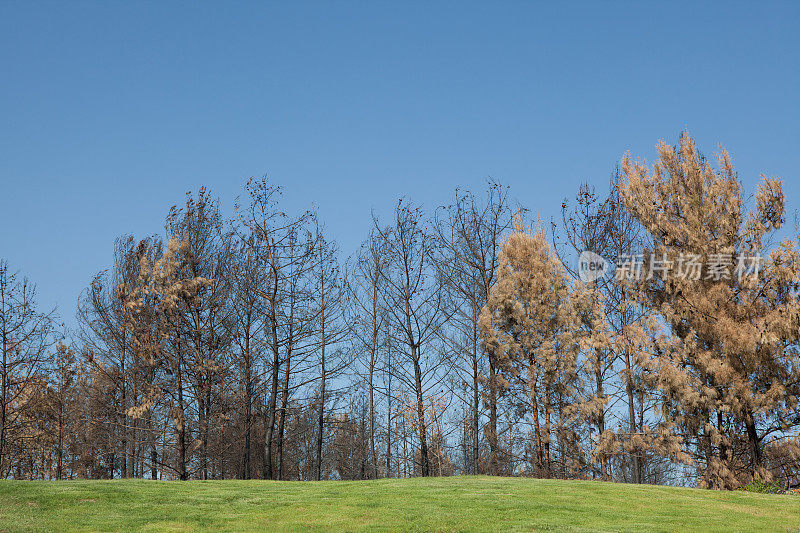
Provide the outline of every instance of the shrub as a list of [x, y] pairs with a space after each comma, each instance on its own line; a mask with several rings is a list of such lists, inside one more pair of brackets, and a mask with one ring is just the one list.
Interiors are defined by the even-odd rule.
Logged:
[[743, 486], [742, 490], [750, 492], [766, 494], [775, 494], [781, 492], [779, 485], [776, 481], [767, 482], [756, 476], [751, 482]]

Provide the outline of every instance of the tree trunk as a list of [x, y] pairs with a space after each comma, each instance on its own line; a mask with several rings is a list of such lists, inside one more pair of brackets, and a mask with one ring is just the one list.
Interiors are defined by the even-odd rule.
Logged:
[[252, 388], [251, 365], [249, 343], [249, 331], [245, 340], [245, 400], [245, 416], [243, 462], [243, 479], [251, 479], [250, 459], [251, 453], [251, 438], [252, 410], [253, 392]]
[[280, 360], [279, 358], [276, 315], [273, 310], [271, 325], [272, 335], [273, 366], [271, 377], [271, 388], [268, 402], [266, 426], [265, 431], [265, 452], [263, 477], [266, 479], [274, 479], [272, 463], [272, 452], [276, 414], [276, 407], [278, 387], [278, 377]]
[[[596, 349], [595, 354], [597, 365], [595, 372], [597, 399], [604, 399], [604, 390], [603, 377], [601, 367], [602, 363], [600, 350]], [[600, 455], [600, 467], [601, 479], [605, 481], [609, 480], [608, 467], [608, 455], [603, 451]], [[606, 431], [605, 422], [605, 412], [601, 410], [597, 419], [598, 433], [598, 439], [602, 440]], [[548, 423], [549, 421], [549, 410], [548, 412]], [[548, 454], [548, 464], [549, 462], [549, 452]]]
[[4, 466], [6, 442], [7, 413], [8, 391], [8, 372], [7, 368], [8, 338], [5, 317], [5, 303], [3, 294], [2, 308], [0, 308], [3, 312], [2, 349], [2, 367], [0, 370], [2, 374], [0, 378], [3, 381], [0, 384], [0, 472], [1, 474]]
[[181, 380], [179, 376], [178, 391], [179, 413], [178, 435], [179, 443], [179, 480], [188, 480], [187, 463], [187, 453], [186, 430], [185, 419], [183, 405], [183, 393]]
[[324, 436], [324, 413], [326, 386], [325, 351], [324, 340], [321, 350], [321, 376], [318, 418], [318, 432], [316, 446], [316, 456], [315, 467], [316, 465], [315, 479], [318, 481], [322, 479], [322, 452]]
[[[269, 300], [270, 304], [269, 313], [273, 359], [271, 379], [271, 386], [267, 409], [265, 424], [265, 453], [262, 477], [266, 479], [273, 479], [272, 450], [275, 425], [276, 408], [279, 374], [279, 366], [280, 362], [279, 355], [278, 328], [277, 321], [278, 317], [277, 310], [278, 287], [279, 281], [277, 260], [270, 250], [270, 267], [272, 278], [271, 294]], [[274, 248], [274, 241], [270, 244]]]
[[122, 422], [121, 426], [122, 432], [122, 439], [121, 443], [122, 451], [121, 475], [122, 479], [128, 477], [127, 466], [128, 445], [127, 432], [128, 434], [127, 413], [127, 392], [125, 371], [126, 343], [127, 345], [125, 330], [123, 330], [120, 365], [121, 395], [121, 414]]
[[156, 480], [158, 475], [157, 466], [157, 462], [158, 458], [156, 446], [155, 435], [152, 426], [152, 421], [149, 428], [151, 435], [151, 479]]
[[291, 345], [291, 339], [287, 351], [284, 375], [282, 397], [278, 430], [277, 471], [277, 479], [283, 479], [283, 463], [284, 441], [284, 437], [286, 414], [288, 406], [289, 385], [290, 377]]
[[545, 392], [546, 396], [545, 401], [545, 422], [544, 433], [546, 437], [544, 444], [545, 459], [546, 473], [546, 477], [551, 477], [552, 473], [550, 447], [551, 427], [551, 423], [552, 401], [550, 388], [548, 386]]
[[373, 344], [373, 349], [371, 353], [369, 373], [369, 440], [372, 472], [371, 479], [377, 479], [378, 475], [376, 450], [375, 443], [375, 421], [374, 398], [374, 387], [373, 380], [374, 372], [376, 347]]
[[473, 392], [473, 404], [472, 451], [472, 465], [471, 469], [473, 474], [479, 474], [478, 464], [479, 462], [479, 421], [480, 417], [479, 394], [479, 380], [478, 355], [477, 336], [473, 340]]
[[534, 375], [531, 375], [530, 381], [532, 405], [532, 410], [534, 425], [534, 431], [536, 450], [536, 465], [538, 470], [537, 474], [541, 474], [543, 467], [543, 451], [541, 431], [539, 420], [538, 403], [538, 398], [536, 392], [536, 380]]
[[59, 398], [58, 428], [58, 439], [57, 462], [56, 479], [61, 480], [63, 476], [63, 456], [64, 434], [64, 409], [63, 402], [64, 398], [63, 391], [61, 391], [61, 398]]
[[752, 467], [754, 475], [757, 474], [762, 466], [762, 458], [760, 446], [760, 439], [758, 436], [757, 429], [752, 414], [748, 414], [745, 424], [747, 432], [749, 450], [751, 458]]
[[387, 451], [386, 456], [386, 478], [392, 478], [392, 467], [391, 463], [392, 457], [391, 449], [392, 425], [392, 393], [391, 380], [392, 376], [391, 361], [391, 354], [390, 350], [387, 354], [388, 364], [388, 371], [387, 376], [388, 380], [387, 387], [387, 439], [386, 447]]
[[419, 359], [416, 346], [412, 346], [412, 357], [414, 366], [416, 395], [417, 403], [417, 411], [419, 432], [421, 460], [421, 473], [424, 478], [430, 475], [430, 470], [426, 432], [426, 426], [424, 412], [424, 400], [423, 395], [421, 369], [419, 363]]
[[496, 476], [499, 472], [498, 442], [497, 423], [498, 419], [497, 412], [497, 403], [496, 370], [490, 359], [489, 366], [489, 421], [487, 435], [487, 439], [489, 443], [490, 451], [490, 460], [489, 473]]
[[[630, 421], [629, 425], [631, 434], [631, 439], [633, 439], [637, 431], [636, 417], [634, 399], [634, 391], [632, 375], [632, 365], [629, 351], [626, 348], [624, 352], [625, 357], [626, 387], [626, 392], [628, 400], [628, 414]], [[638, 484], [643, 483], [640, 453], [637, 449], [632, 455], [633, 483]]]

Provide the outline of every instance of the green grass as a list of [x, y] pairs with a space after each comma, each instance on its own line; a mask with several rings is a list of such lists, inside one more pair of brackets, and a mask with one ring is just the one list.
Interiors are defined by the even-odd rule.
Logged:
[[800, 531], [800, 497], [579, 481], [551, 481], [517, 478], [459, 477], [345, 482], [194, 481], [186, 482], [157, 482], [143, 480], [42, 482], [0, 481], [0, 531], [104, 531], [117, 530], [176, 531], [220, 530], [227, 531], [302, 530], [385, 530], [456, 531], [505, 530], [640, 531]]

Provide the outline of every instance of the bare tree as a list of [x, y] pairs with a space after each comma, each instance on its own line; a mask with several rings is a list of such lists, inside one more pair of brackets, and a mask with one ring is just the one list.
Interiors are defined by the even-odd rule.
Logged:
[[[105, 397], [112, 402], [106, 407], [113, 414], [106, 422], [113, 425], [113, 430], [120, 434], [119, 468], [121, 477], [129, 477], [132, 466], [129, 462], [136, 439], [136, 429], [128, 415], [128, 409], [138, 401], [133, 391], [136, 386], [136, 376], [132, 365], [136, 362], [135, 347], [126, 324], [130, 318], [129, 309], [124, 306], [123, 293], [117, 291], [117, 286], [134, 284], [138, 275], [137, 243], [132, 236], [128, 235], [116, 239], [114, 249], [114, 262], [111, 269], [99, 272], [81, 298], [78, 309], [78, 319], [80, 327], [80, 338], [86, 348], [83, 352], [91, 356], [90, 363], [96, 372], [103, 374], [114, 384], [116, 394]], [[152, 246], [160, 249], [160, 240], [150, 239]]]
[[395, 210], [393, 225], [383, 229], [375, 218], [375, 228], [386, 243], [387, 267], [382, 275], [386, 285], [384, 293], [384, 305], [394, 323], [394, 334], [396, 339], [404, 348], [404, 365], [399, 360], [393, 368], [399, 381], [413, 393], [415, 398], [416, 424], [420, 446], [419, 470], [424, 477], [430, 475], [430, 462], [427, 438], [426, 396], [440, 384], [449, 370], [448, 365], [444, 364], [439, 347], [434, 345], [439, 336], [442, 323], [448, 319], [448, 312], [439, 274], [435, 266], [436, 241], [424, 221], [422, 210], [400, 199]]
[[54, 360], [50, 399], [51, 408], [55, 429], [54, 434], [56, 453], [56, 464], [55, 479], [63, 479], [65, 474], [64, 459], [67, 449], [66, 443], [77, 429], [76, 424], [78, 420], [74, 409], [77, 403], [75, 395], [75, 383], [78, 370], [75, 356], [73, 350], [60, 340], [56, 347], [56, 352]]
[[231, 306], [231, 318], [228, 322], [230, 329], [229, 335], [234, 346], [233, 355], [239, 367], [239, 379], [241, 390], [241, 405], [243, 409], [243, 440], [241, 477], [249, 480], [252, 476], [251, 460], [252, 456], [253, 413], [259, 381], [258, 363], [264, 349], [263, 336], [266, 324], [258, 308], [260, 297], [255, 287], [263, 286], [261, 258], [256, 254], [252, 245], [252, 234], [239, 238], [233, 250], [230, 272], [233, 294]]
[[[489, 419], [485, 431], [490, 450], [489, 473], [498, 474], [498, 400], [497, 369], [493, 360], [488, 357], [480, 342], [479, 317], [496, 276], [498, 250], [502, 236], [512, 227], [513, 213], [508, 201], [508, 189], [496, 182], [490, 181], [484, 198], [477, 198], [473, 193], [456, 191], [454, 203], [440, 210], [436, 226], [440, 246], [438, 262], [441, 278], [453, 297], [455, 312], [448, 324], [451, 334], [447, 338], [460, 363], [457, 367], [470, 387], [470, 397], [472, 424], [471, 432], [470, 472], [479, 474], [480, 445], [479, 441], [481, 413], [479, 400], [482, 392], [482, 383], [487, 384], [483, 392], [484, 404], [488, 407]], [[488, 370], [488, 380], [483, 378]]]
[[309, 221], [310, 213], [306, 212], [297, 217], [291, 217], [277, 208], [277, 200], [281, 193], [280, 188], [273, 185], [265, 178], [249, 180], [246, 189], [250, 203], [244, 207], [237, 202], [236, 211], [246, 241], [265, 271], [250, 282], [260, 298], [259, 309], [265, 321], [268, 359], [267, 364], [269, 375], [266, 406], [264, 412], [265, 442], [262, 478], [273, 479], [276, 475], [273, 463], [280, 369], [282, 340], [279, 333], [282, 322], [281, 310], [286, 296], [285, 282], [289, 270], [296, 267], [299, 259], [287, 254], [287, 248], [300, 230]]
[[[306, 227], [297, 227], [293, 232], [285, 247], [285, 254], [289, 264], [284, 282], [284, 291], [285, 295], [281, 309], [281, 319], [280, 336], [283, 349], [283, 379], [281, 387], [281, 405], [279, 413], [277, 444], [277, 478], [283, 480], [284, 470], [284, 458], [286, 421], [293, 394], [310, 381], [302, 377], [316, 362], [310, 361], [316, 353], [315, 332], [314, 288], [315, 284], [314, 267], [316, 259], [315, 248], [316, 240]], [[295, 379], [296, 375], [302, 376], [299, 380]]]
[[[385, 244], [377, 231], [373, 228], [369, 237], [362, 245], [359, 253], [355, 260], [349, 285], [351, 305], [349, 309], [349, 319], [351, 338], [361, 363], [359, 367], [368, 393], [369, 442], [371, 469], [371, 477], [378, 478], [378, 459], [375, 440], [376, 428], [376, 373], [379, 369], [382, 346], [386, 346], [385, 335], [387, 314], [383, 307], [384, 271], [386, 267], [385, 252]], [[387, 430], [390, 436], [391, 427], [389, 423]], [[387, 476], [390, 468], [387, 461]]]
[[50, 359], [49, 348], [53, 342], [53, 312], [43, 313], [38, 311], [35, 300], [36, 289], [28, 280], [10, 271], [6, 261], [0, 259], [0, 338], [2, 342], [2, 363], [0, 367], [0, 475], [4, 474], [9, 465], [7, 461], [7, 454], [10, 442], [20, 437], [24, 428], [22, 424], [26, 410], [30, 408], [35, 397], [33, 389], [41, 386], [40, 375], [45, 370], [44, 365]]
[[317, 427], [318, 431], [316, 447], [316, 480], [322, 479], [323, 460], [322, 453], [325, 430], [325, 419], [326, 393], [329, 381], [346, 367], [348, 363], [339, 344], [344, 338], [347, 332], [344, 320], [347, 294], [343, 276], [338, 264], [338, 249], [334, 242], [327, 241], [317, 215], [314, 215], [314, 266], [312, 270], [314, 320], [316, 327], [319, 370], [319, 386]]

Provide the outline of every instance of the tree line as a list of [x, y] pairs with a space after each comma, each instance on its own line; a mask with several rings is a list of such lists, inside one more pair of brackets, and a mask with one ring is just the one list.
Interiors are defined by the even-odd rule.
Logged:
[[[0, 477], [19, 479], [346, 479], [469, 474], [514, 475], [696, 485], [733, 490], [756, 479], [796, 487], [800, 482], [799, 410], [800, 264], [796, 235], [778, 239], [787, 213], [780, 180], [764, 177], [752, 200], [745, 196], [729, 155], [723, 149], [713, 162], [683, 133], [676, 147], [661, 142], [653, 166], [626, 156], [601, 192], [586, 184], [561, 206], [561, 216], [547, 224], [532, 220], [503, 185], [490, 180], [483, 192], [457, 190], [449, 203], [429, 211], [403, 197], [386, 220], [374, 215], [362, 246], [346, 258], [314, 209], [288, 214], [280, 205], [281, 189], [266, 177], [249, 180], [227, 219], [210, 189], [202, 188], [166, 214], [163, 236], [117, 238], [109, 268], [99, 272], [80, 296], [75, 329], [58, 328], [55, 314], [38, 310], [34, 285], [0, 261]], [[587, 250], [617, 266], [615, 273], [585, 279], [578, 257]], [[736, 257], [759, 257], [745, 272]], [[639, 258], [634, 269], [621, 258]]]

